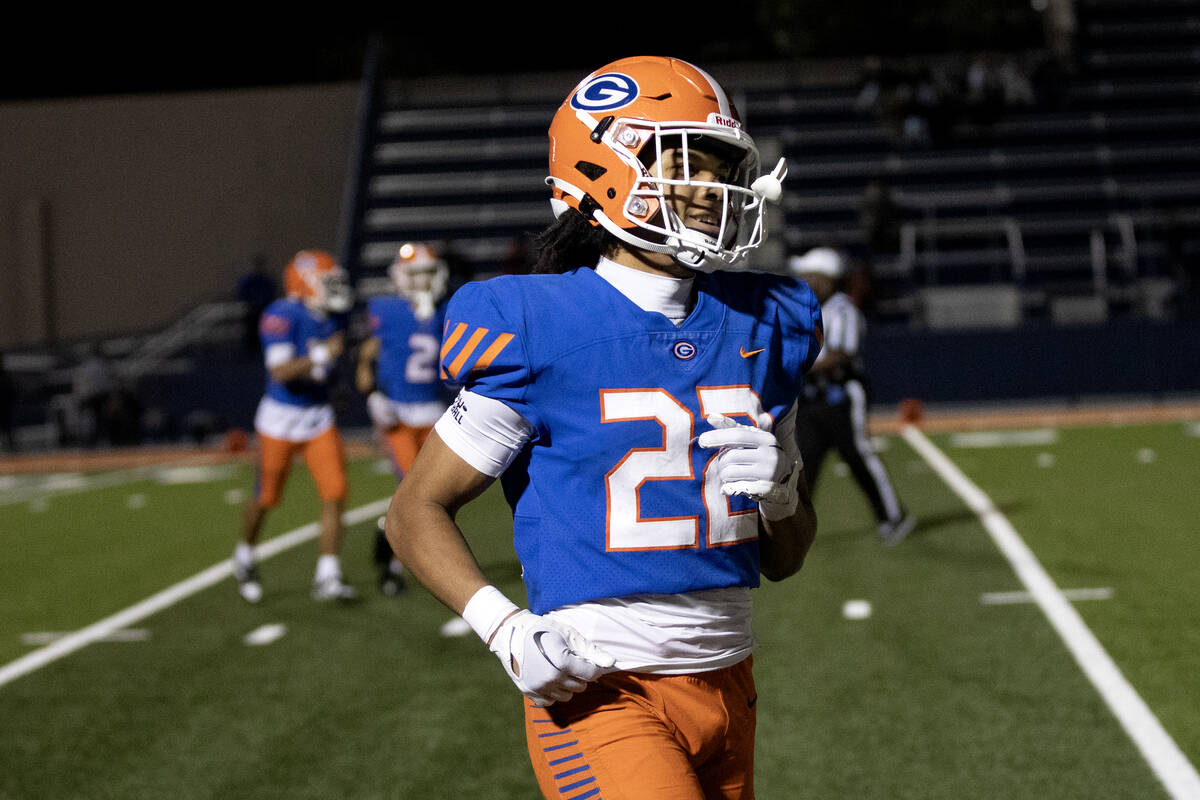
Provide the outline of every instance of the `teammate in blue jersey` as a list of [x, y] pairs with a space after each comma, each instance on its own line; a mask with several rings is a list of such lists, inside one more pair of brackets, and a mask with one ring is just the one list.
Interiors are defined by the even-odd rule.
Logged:
[[256, 411], [255, 426], [258, 442], [258, 469], [255, 490], [244, 510], [241, 537], [234, 551], [233, 568], [240, 595], [250, 603], [261, 600], [262, 590], [254, 548], [269, 510], [279, 504], [294, 458], [302, 454], [316, 485], [321, 502], [318, 561], [311, 595], [318, 600], [351, 600], [357, 592], [342, 580], [340, 557], [342, 542], [342, 513], [347, 491], [344, 451], [329, 395], [330, 374], [343, 349], [344, 333], [336, 315], [350, 310], [352, 296], [346, 276], [331, 254], [318, 250], [303, 250], [293, 258], [284, 272], [286, 297], [267, 306], [260, 320], [260, 335], [268, 377], [266, 391]]
[[[400, 247], [388, 271], [396, 293], [369, 299], [367, 309], [371, 335], [359, 348], [356, 371], [356, 386], [367, 398], [367, 410], [398, 480], [408, 471], [430, 431], [447, 406], [447, 392], [439, 374], [438, 358], [445, 313], [445, 297], [450, 268], [432, 246], [422, 243], [406, 243]], [[402, 562], [395, 557], [380, 525], [376, 538], [374, 558], [379, 569], [379, 590], [392, 597], [404, 589]]]
[[[780, 581], [799, 570], [815, 536], [816, 521], [791, 432], [795, 398], [821, 343], [819, 304], [804, 283], [785, 277], [738, 271], [765, 233], [765, 203], [779, 199], [784, 164], [763, 175], [756, 149], [722, 87], [702, 69], [676, 59], [639, 56], [611, 63], [586, 77], [559, 108], [550, 126], [550, 183], [555, 223], [540, 236], [536, 273], [467, 284], [451, 299], [441, 351], [443, 378], [461, 389], [395, 493], [386, 521], [389, 540], [413, 574], [472, 626], [523, 694], [529, 755], [543, 796], [652, 797], [659, 799], [752, 798], [755, 712], [751, 591], [763, 576]], [[454, 520], [456, 512], [499, 477], [513, 512], [514, 544], [521, 562], [529, 608], [521, 608], [487, 581]]]

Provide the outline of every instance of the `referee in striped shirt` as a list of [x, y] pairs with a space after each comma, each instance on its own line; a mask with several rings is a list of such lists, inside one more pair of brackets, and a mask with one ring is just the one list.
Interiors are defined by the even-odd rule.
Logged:
[[820, 302], [824, 328], [824, 345], [807, 377], [804, 393], [799, 399], [796, 426], [796, 434], [810, 490], [814, 491], [822, 462], [831, 449], [836, 449], [869, 502], [879, 525], [879, 534], [886, 545], [898, 544], [915, 526], [916, 518], [906, 511], [895, 492], [885, 468], [870, 445], [867, 420], [867, 394], [862, 347], [866, 324], [864, 316], [848, 295], [838, 289], [845, 272], [845, 260], [841, 253], [830, 247], [817, 247], [802, 255], [792, 256], [788, 263], [790, 274], [807, 282]]

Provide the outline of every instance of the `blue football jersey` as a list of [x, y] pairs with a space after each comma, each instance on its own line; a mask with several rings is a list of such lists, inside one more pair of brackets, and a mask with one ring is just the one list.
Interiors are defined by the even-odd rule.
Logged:
[[[339, 323], [332, 317], [317, 315], [300, 302], [284, 299], [275, 301], [266, 308], [260, 319], [260, 337], [264, 351], [273, 344], [286, 343], [293, 345], [295, 357], [308, 355], [308, 344], [310, 340], [325, 340], [339, 329]], [[329, 402], [329, 389], [326, 381], [316, 381], [309, 379], [291, 381], [285, 384], [275, 380], [268, 373], [266, 395], [285, 404], [308, 407]]]
[[679, 328], [661, 314], [642, 310], [589, 268], [558, 275], [503, 276], [466, 285], [450, 300], [441, 355], [444, 380], [508, 404], [535, 426], [534, 437], [501, 480], [513, 512], [514, 544], [523, 569], [530, 608], [536, 613], [591, 599], [649, 593], [681, 593], [729, 586], [759, 585], [758, 513], [752, 500], [726, 497], [708, 468], [716, 452], [695, 445], [709, 414], [720, 413], [746, 423], [779, 419], [797, 399], [804, 373], [819, 352], [820, 307], [807, 285], [789, 278], [730, 272], [696, 276], [697, 304]]
[[368, 304], [368, 318], [373, 335], [379, 338], [381, 346], [377, 366], [377, 387], [392, 400], [408, 403], [428, 402], [443, 399], [446, 391], [439, 374], [438, 359], [445, 313], [445, 304], [439, 305], [431, 318], [419, 321], [414, 314], [410, 302], [398, 296], [374, 297]]

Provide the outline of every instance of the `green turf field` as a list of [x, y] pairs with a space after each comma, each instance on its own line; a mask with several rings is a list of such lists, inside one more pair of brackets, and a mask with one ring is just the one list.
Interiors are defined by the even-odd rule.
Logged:
[[[127, 626], [118, 640], [98, 641], [0, 683], [0, 798], [528, 798], [537, 796], [524, 748], [519, 697], [491, 655], [474, 637], [442, 638], [437, 629], [452, 615], [418, 586], [394, 600], [375, 592], [371, 562], [373, 515], [362, 513], [348, 531], [344, 569], [365, 596], [356, 606], [319, 605], [308, 599], [316, 542], [302, 542], [263, 563], [264, 601], [248, 607], [225, 578]], [[905, 502], [922, 522], [897, 548], [881, 548], [854, 482], [829, 463], [816, 494], [821, 533], [801, 574], [757, 592], [755, 668], [759, 686], [758, 793], [759, 798], [1158, 798], [1171, 797], [1037, 605], [1021, 597], [1021, 581], [977, 518], [902, 437], [880, 439], [881, 453]], [[1195, 489], [1200, 440], [1195, 424], [1053, 429], [994, 441], [942, 433], [928, 437], [995, 502], [1061, 590], [1093, 590], [1072, 604], [1191, 765], [1200, 763], [1200, 631], [1195, 608], [1200, 494]], [[39, 634], [82, 630], [228, 559], [252, 470], [239, 466], [212, 470], [145, 471], [0, 481], [0, 671], [41, 649]], [[522, 596], [506, 508], [494, 489], [460, 515], [484, 569], [509, 596]], [[268, 519], [268, 537], [292, 531], [314, 520], [318, 504], [304, 468], [298, 465], [281, 507]], [[394, 479], [372, 459], [352, 464], [350, 510], [388, 498]], [[272, 624], [284, 634], [265, 645], [246, 644], [245, 636]], [[869, 617], [848, 619], [842, 610], [851, 599], [870, 603]]]

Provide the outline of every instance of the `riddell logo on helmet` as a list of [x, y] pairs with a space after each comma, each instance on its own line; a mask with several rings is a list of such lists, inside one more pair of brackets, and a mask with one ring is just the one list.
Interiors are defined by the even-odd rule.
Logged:
[[727, 117], [716, 113], [710, 113], [708, 116], [708, 123], [715, 124], [735, 129], [740, 131], [743, 127], [740, 121], [731, 117]]
[[638, 83], [631, 77], [621, 73], [606, 73], [589, 79], [581, 85], [571, 97], [570, 104], [574, 108], [585, 111], [608, 111], [628, 105], [638, 98], [639, 90]]

